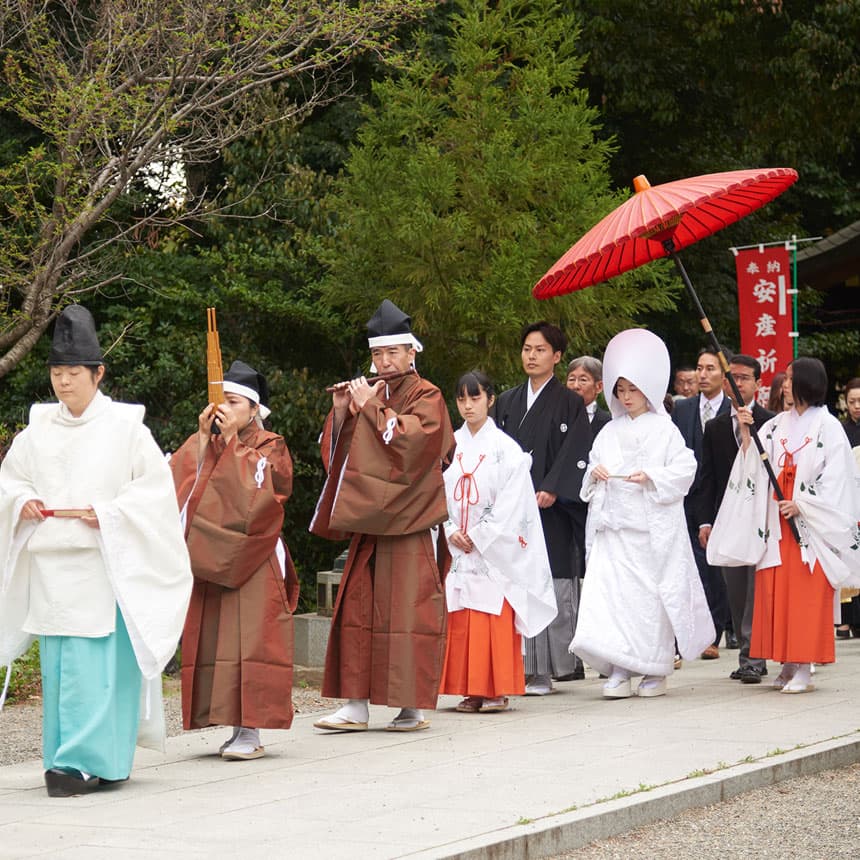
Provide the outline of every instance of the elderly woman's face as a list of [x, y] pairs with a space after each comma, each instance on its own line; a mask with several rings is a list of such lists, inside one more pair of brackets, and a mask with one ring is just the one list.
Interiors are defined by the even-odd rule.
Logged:
[[602, 382], [598, 382], [586, 371], [581, 367], [571, 371], [567, 377], [566, 383], [567, 387], [579, 394], [582, 398], [586, 406], [590, 405], [596, 398], [598, 394], [602, 389]]

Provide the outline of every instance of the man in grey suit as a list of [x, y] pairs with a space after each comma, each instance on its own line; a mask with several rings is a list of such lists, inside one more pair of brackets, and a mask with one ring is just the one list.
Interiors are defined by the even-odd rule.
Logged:
[[[696, 369], [700, 394], [675, 401], [671, 417], [681, 433], [687, 446], [693, 450], [697, 462], [701, 462], [704, 429], [710, 420], [730, 411], [730, 404], [723, 391], [725, 378], [718, 356], [709, 348], [703, 348], [699, 354]], [[711, 613], [716, 633], [715, 642], [702, 653], [703, 660], [719, 658], [718, 644], [729, 620], [729, 610], [725, 582], [719, 569], [708, 564], [704, 549], [700, 543], [697, 518], [692, 506], [692, 501], [697, 491], [698, 474], [685, 500], [685, 510], [692, 549]]]
[[[733, 401], [731, 411], [718, 416], [708, 423], [704, 431], [701, 456], [696, 479], [696, 491], [691, 502], [698, 524], [698, 541], [705, 550], [739, 448], [736, 412], [736, 405]], [[739, 664], [729, 677], [750, 684], [760, 683], [766, 673], [766, 660], [751, 658], [749, 654], [755, 590], [755, 566], [720, 567], [726, 586], [729, 607], [735, 632], [739, 642]], [[760, 363], [750, 356], [739, 354], [729, 360], [729, 371], [738, 388], [744, 405], [752, 411], [754, 427], [757, 431], [773, 414], [755, 402], [761, 373]]]

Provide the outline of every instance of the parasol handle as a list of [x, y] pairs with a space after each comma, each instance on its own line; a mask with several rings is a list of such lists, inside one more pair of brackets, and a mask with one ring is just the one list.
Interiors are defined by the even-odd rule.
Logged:
[[[663, 245], [669, 257], [673, 260], [697, 312], [702, 326], [719, 360], [735, 398], [735, 402], [739, 404], [743, 402], [740, 392], [734, 379], [729, 372], [729, 364], [704, 310], [683, 264], [675, 251], [674, 244], [671, 239], [664, 240]], [[776, 497], [780, 502], [785, 499], [774, 472], [768, 456], [764, 449], [761, 441], [753, 428], [751, 435]], [[787, 520], [792, 534], [797, 543], [801, 546], [801, 541], [797, 526], [792, 517]]]

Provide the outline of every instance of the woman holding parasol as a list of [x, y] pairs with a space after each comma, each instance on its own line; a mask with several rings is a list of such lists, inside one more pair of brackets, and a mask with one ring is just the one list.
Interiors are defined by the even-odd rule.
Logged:
[[[752, 413], [747, 409], [738, 410], [741, 444], [707, 549], [711, 563], [756, 564], [756, 586], [750, 655], [783, 662], [783, 667], [773, 686], [785, 693], [811, 692], [812, 663], [834, 663], [833, 619], [834, 589], [860, 585], [860, 500], [855, 462], [842, 426], [826, 409], [827, 374], [820, 360], [802, 356], [791, 363], [786, 371], [794, 406], [766, 422], [757, 433], [768, 457], [777, 470], [782, 499], [770, 492], [761, 460], [750, 452]], [[796, 527], [801, 540], [794, 540], [788, 526]]]

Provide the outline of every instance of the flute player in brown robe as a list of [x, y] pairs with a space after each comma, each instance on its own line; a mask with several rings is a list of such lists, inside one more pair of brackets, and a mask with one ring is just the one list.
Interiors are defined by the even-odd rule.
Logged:
[[[322, 455], [328, 474], [311, 527], [313, 533], [333, 539], [352, 539], [334, 612], [326, 659], [323, 695], [350, 700], [335, 713], [313, 724], [328, 731], [362, 731], [368, 728], [369, 702], [401, 709], [385, 727], [389, 731], [415, 731], [430, 727], [422, 711], [436, 707], [445, 647], [445, 598], [431, 529], [448, 519], [442, 471], [453, 450], [453, 430], [441, 391], [414, 373], [369, 385], [363, 376], [337, 387], [322, 435]], [[372, 370], [384, 375], [409, 371], [422, 346], [411, 332], [411, 318], [386, 299], [368, 323]]]
[[[232, 724], [234, 732], [218, 751], [224, 760], [252, 760], [264, 755], [259, 728], [288, 729], [292, 723], [293, 615], [298, 595], [298, 582], [290, 555], [281, 538], [284, 502], [291, 496], [293, 467], [284, 438], [263, 428], [261, 419], [268, 416], [268, 390], [264, 376], [239, 360], [234, 362], [224, 377], [225, 404], [210, 404], [199, 414], [199, 431], [190, 437], [170, 461], [185, 520], [187, 543], [194, 575], [194, 586], [182, 640], [182, 696], [184, 729]], [[212, 434], [213, 419], [221, 434]]]

